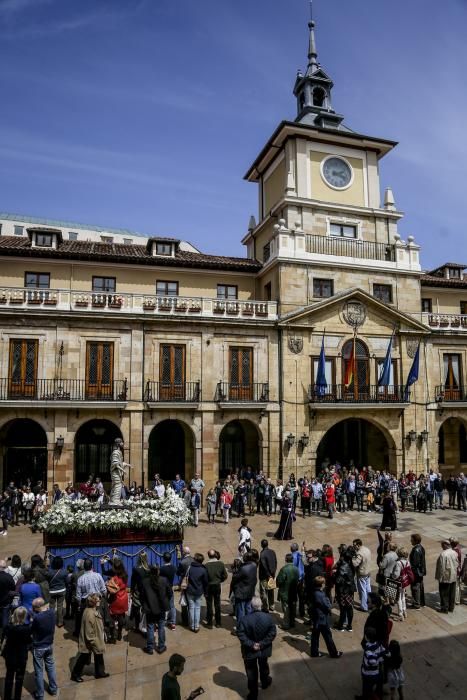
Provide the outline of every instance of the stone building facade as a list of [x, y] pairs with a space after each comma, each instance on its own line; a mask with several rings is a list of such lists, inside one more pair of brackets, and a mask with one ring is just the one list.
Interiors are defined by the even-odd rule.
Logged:
[[[458, 471], [467, 463], [465, 370], [467, 327], [467, 282], [462, 264], [447, 263], [427, 274], [420, 266], [420, 247], [411, 236], [402, 241], [397, 225], [402, 217], [389, 188], [380, 199], [379, 163], [396, 145], [393, 141], [355, 133], [332, 107], [332, 81], [317, 60], [314, 26], [311, 22], [307, 70], [296, 79], [297, 118], [279, 125], [244, 177], [259, 187], [259, 216], [243, 239], [247, 252], [245, 259], [206, 255], [185, 241], [0, 214], [0, 480], [43, 479], [49, 484], [83, 480], [91, 472], [107, 480], [110, 444], [116, 436], [125, 439], [125, 459], [132, 464], [130, 479], [146, 485], [156, 471], [166, 480], [179, 473], [188, 478], [198, 471], [209, 485], [228, 471], [250, 464], [274, 478], [293, 471], [313, 473], [329, 460], [386, 467], [398, 473], [408, 469]], [[418, 379], [410, 388], [405, 385], [418, 348]], [[378, 383], [391, 342], [391, 364], [386, 381]]]

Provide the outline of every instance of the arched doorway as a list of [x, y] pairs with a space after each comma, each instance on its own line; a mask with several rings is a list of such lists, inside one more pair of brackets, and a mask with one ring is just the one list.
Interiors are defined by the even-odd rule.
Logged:
[[173, 480], [176, 474], [180, 474], [181, 478], [185, 480], [191, 479], [194, 474], [195, 461], [194, 438], [192, 433], [188, 426], [178, 420], [168, 419], [156, 425], [151, 432], [149, 439], [148, 468], [148, 480], [151, 480], [155, 473], [159, 473], [162, 480]]
[[255, 470], [260, 469], [260, 461], [259, 438], [257, 429], [254, 424], [247, 420], [233, 420], [225, 425], [221, 432], [219, 440], [219, 477], [224, 478], [230, 473], [235, 472], [244, 467], [248, 466]]
[[318, 446], [316, 462], [316, 473], [320, 473], [324, 467], [337, 462], [346, 467], [353, 466], [361, 467], [370, 465], [377, 470], [388, 468], [394, 471], [396, 466], [393, 462], [395, 457], [394, 446], [390, 446], [384, 433], [380, 428], [368, 420], [357, 418], [350, 418], [338, 422], [327, 431]]
[[369, 362], [369, 352], [367, 347], [362, 340], [356, 338], [346, 342], [343, 347], [342, 352], [342, 373], [343, 391], [351, 393], [357, 398], [368, 393], [370, 381]]
[[103, 482], [110, 482], [110, 456], [115, 438], [123, 438], [120, 429], [110, 421], [102, 419], [96, 419], [84, 423], [78, 430], [75, 437], [75, 481], [79, 483], [85, 482], [89, 475], [99, 476]]
[[439, 429], [438, 440], [438, 461], [441, 467], [448, 471], [460, 471], [463, 465], [467, 464], [467, 432], [464, 424], [460, 419], [451, 417], [446, 420]]
[[45, 486], [47, 482], [47, 436], [42, 427], [36, 422], [30, 419], [15, 419], [6, 424], [0, 432], [0, 447], [3, 460], [3, 486], [7, 485], [10, 481], [14, 481], [17, 486], [22, 485], [28, 477], [34, 484], [41, 480]]

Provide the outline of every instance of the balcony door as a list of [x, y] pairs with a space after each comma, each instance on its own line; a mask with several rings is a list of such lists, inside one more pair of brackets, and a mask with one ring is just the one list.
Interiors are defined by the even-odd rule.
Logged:
[[[364, 342], [357, 338], [346, 342], [342, 351], [342, 359], [343, 395], [349, 399], [358, 400], [363, 400], [368, 396], [370, 391], [369, 384], [369, 352]], [[350, 379], [348, 385], [344, 385], [346, 376]]]
[[9, 396], [12, 398], [32, 398], [36, 396], [37, 378], [38, 344], [38, 340], [16, 339], [10, 340], [9, 377]]
[[185, 400], [185, 346], [181, 345], [160, 345], [159, 382], [160, 391], [159, 398], [162, 401]]
[[105, 342], [88, 342], [86, 349], [86, 397], [90, 399], [111, 399], [113, 392], [113, 364], [114, 348], [113, 343]]
[[444, 377], [444, 399], [454, 401], [461, 399], [461, 359], [459, 354], [447, 353], [443, 355]]
[[244, 401], [253, 400], [253, 348], [232, 347], [229, 351], [229, 400], [240, 400]]

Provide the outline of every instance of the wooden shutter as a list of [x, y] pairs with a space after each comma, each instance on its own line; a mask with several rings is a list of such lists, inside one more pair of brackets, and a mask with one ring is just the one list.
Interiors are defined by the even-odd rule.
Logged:
[[86, 397], [97, 399], [113, 399], [113, 356], [114, 350], [113, 343], [101, 342], [88, 342], [86, 356]]
[[253, 348], [230, 348], [229, 365], [230, 369], [229, 392], [231, 400], [253, 400]]
[[37, 380], [38, 340], [14, 339], [10, 340], [10, 362], [9, 385], [9, 395], [14, 398], [32, 398], [36, 396]]
[[181, 345], [160, 345], [160, 351], [159, 374], [160, 398], [161, 401], [180, 400], [185, 400], [185, 346]]

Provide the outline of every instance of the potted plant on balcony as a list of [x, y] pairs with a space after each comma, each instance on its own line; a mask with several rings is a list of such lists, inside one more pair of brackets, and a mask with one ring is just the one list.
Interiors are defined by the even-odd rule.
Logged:
[[455, 318], [451, 318], [451, 322], [450, 324], [452, 328], [458, 328], [460, 325], [460, 317], [453, 317]]
[[92, 305], [93, 307], [102, 308], [106, 305], [106, 295], [102, 294], [93, 294], [92, 299]]
[[50, 305], [52, 306], [57, 304], [57, 294], [47, 294], [44, 299], [44, 304], [46, 305]]
[[169, 311], [172, 307], [172, 300], [169, 298], [165, 297], [161, 297], [158, 301], [158, 306], [159, 310]]
[[7, 295], [5, 291], [2, 291], [0, 294], [0, 304], [5, 304], [7, 301]]
[[188, 304], [187, 300], [177, 298], [175, 303], [175, 307], [178, 312], [186, 312], [188, 305]]
[[200, 313], [201, 311], [201, 302], [192, 300], [189, 307], [188, 306], [188, 311], [191, 313]]
[[439, 323], [440, 327], [445, 327], [449, 326], [449, 318], [445, 316], [441, 316], [440, 319]]
[[154, 310], [156, 305], [156, 303], [154, 299], [150, 297], [145, 297], [143, 300], [143, 309], [146, 310]]
[[254, 305], [251, 303], [244, 303], [246, 304], [242, 304], [242, 315], [247, 316], [253, 316], [254, 314]]
[[255, 310], [256, 312], [256, 316], [267, 316], [268, 314], [268, 308], [267, 303], [258, 303]]
[[226, 305], [226, 312], [230, 315], [238, 315], [239, 311], [239, 304], [236, 302], [228, 302]]
[[80, 295], [76, 297], [75, 296], [74, 302], [76, 306], [81, 307], [87, 307], [89, 302], [89, 300], [88, 296], [84, 295]]
[[213, 306], [213, 313], [218, 314], [223, 314], [225, 311], [225, 303], [220, 302], [216, 301]]
[[111, 308], [121, 308], [123, 304], [123, 297], [119, 296], [110, 296], [108, 306]]
[[25, 300], [24, 294], [21, 292], [13, 292], [10, 297], [10, 303], [13, 304], [20, 304], [24, 302]]

